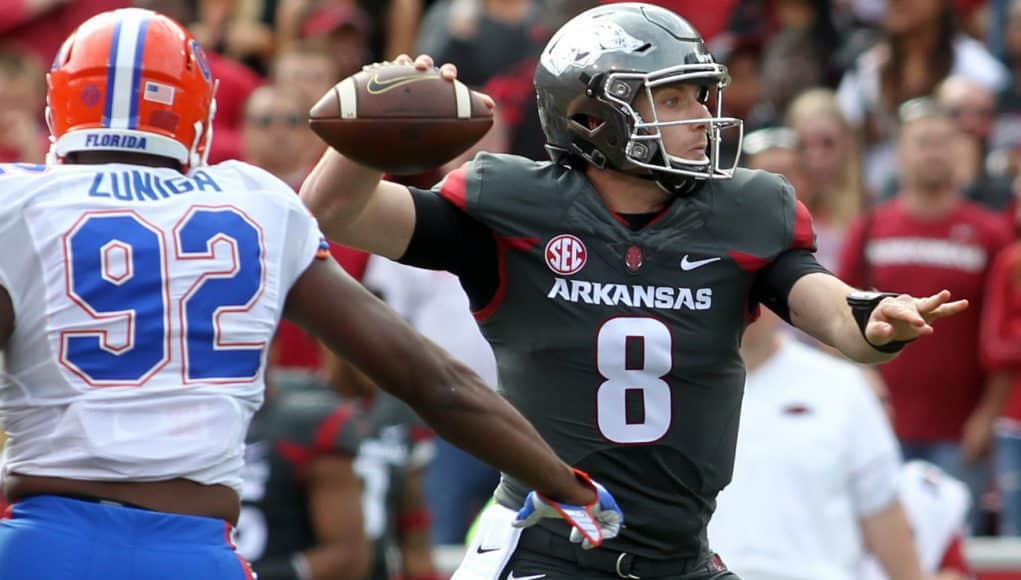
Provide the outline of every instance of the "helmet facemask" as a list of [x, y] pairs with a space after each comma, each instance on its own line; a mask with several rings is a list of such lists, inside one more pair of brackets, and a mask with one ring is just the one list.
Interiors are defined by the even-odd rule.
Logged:
[[[736, 150], [740, 150], [743, 128], [741, 119], [723, 116], [722, 105], [723, 93], [730, 79], [724, 66], [712, 63], [701, 65], [681, 65], [649, 73], [615, 72], [608, 74], [602, 84], [602, 89], [592, 96], [610, 105], [624, 116], [629, 128], [627, 140], [623, 147], [624, 161], [618, 169], [626, 172], [650, 175], [659, 182], [662, 177], [673, 190], [679, 181], [683, 182], [728, 179], [732, 177], [739, 160], [735, 157], [725, 168], [720, 154], [724, 129], [736, 130]], [[709, 111], [709, 116], [687, 119], [661, 120], [653, 95], [654, 89], [678, 83], [694, 84], [700, 88], [699, 100]], [[707, 146], [703, 159], [693, 160], [690, 155], [680, 155], [670, 151], [664, 140], [663, 129], [670, 126], [705, 125]], [[637, 111], [639, 99], [647, 99], [652, 119], [646, 119]]]
[[[535, 76], [538, 109], [550, 157], [557, 163], [577, 160], [654, 180], [663, 188], [676, 193], [689, 193], [706, 181], [732, 178], [738, 161], [724, 161], [723, 157], [740, 148], [742, 121], [723, 116], [722, 93], [730, 81], [726, 67], [715, 62], [697, 30], [677, 14], [658, 6], [630, 2], [601, 5], [579, 14], [557, 31], [542, 52]], [[705, 110], [689, 112], [691, 119], [679, 119], [653, 107], [649, 111], [637, 105], [652, 97], [653, 89], [675, 83], [690, 83], [706, 88]], [[706, 126], [706, 149], [704, 157], [690, 149], [686, 152], [668, 151], [664, 145], [673, 142], [679, 124]], [[736, 139], [731, 139], [728, 129], [736, 129]], [[726, 135], [726, 147], [720, 147]]]

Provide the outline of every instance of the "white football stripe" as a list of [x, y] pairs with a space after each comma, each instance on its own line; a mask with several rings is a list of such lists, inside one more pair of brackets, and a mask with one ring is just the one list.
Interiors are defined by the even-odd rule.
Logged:
[[[117, 39], [117, 46], [111, 48], [114, 53], [116, 74], [114, 80], [112, 104], [110, 112], [110, 128], [129, 128], [132, 102], [134, 95], [135, 70], [136, 66], [135, 58], [139, 40], [139, 33], [143, 22], [149, 18], [148, 14], [134, 10], [121, 12], [124, 16]], [[140, 70], [142, 62], [138, 62], [137, 66]]]
[[454, 85], [457, 109], [457, 117], [460, 119], [466, 119], [471, 118], [471, 98], [470, 91], [462, 82], [454, 80]]
[[348, 77], [336, 86], [340, 109], [340, 115], [342, 119], [353, 119], [357, 118], [357, 100], [355, 83], [352, 77]]

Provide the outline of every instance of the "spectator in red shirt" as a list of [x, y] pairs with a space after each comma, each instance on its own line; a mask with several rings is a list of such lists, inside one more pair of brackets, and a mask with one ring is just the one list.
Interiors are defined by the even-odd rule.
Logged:
[[0, 36], [5, 42], [33, 52], [43, 62], [48, 64], [53, 60], [65, 38], [83, 22], [94, 15], [113, 9], [130, 6], [132, 0], [4, 0], [0, 12]]
[[[1003, 398], [1003, 409], [995, 425], [996, 445], [993, 461], [996, 483], [1001, 496], [1000, 534], [1007, 536], [1021, 536], [1021, 241], [1016, 241], [1001, 252], [996, 259], [989, 274], [980, 345], [983, 361], [989, 371], [996, 374], [997, 393]], [[1015, 213], [1017, 226], [1021, 230], [1021, 203]]]
[[[985, 466], [982, 460], [992, 439], [992, 425], [998, 411], [995, 393], [987, 388], [987, 378], [979, 362], [978, 339], [988, 267], [996, 253], [1011, 240], [1003, 219], [964, 199], [955, 180], [954, 142], [958, 129], [949, 113], [930, 98], [910, 100], [899, 109], [900, 130], [898, 148], [902, 186], [897, 197], [864, 215], [851, 227], [841, 256], [839, 273], [848, 283], [860, 287], [876, 287], [912, 294], [925, 294], [933, 288], [945, 288], [972, 303], [968, 311], [953, 319], [939, 336], [923, 338], [901, 357], [880, 367], [880, 372], [889, 389], [894, 410], [894, 426], [906, 459], [928, 460], [969, 485], [973, 497], [980, 498], [985, 487]], [[978, 521], [973, 510], [972, 525]]]

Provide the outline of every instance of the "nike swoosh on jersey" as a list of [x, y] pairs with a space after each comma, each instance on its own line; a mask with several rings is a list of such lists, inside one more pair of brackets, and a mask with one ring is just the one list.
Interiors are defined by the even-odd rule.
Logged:
[[374, 74], [366, 84], [366, 89], [369, 94], [379, 94], [384, 93], [398, 87], [428, 79], [433, 78], [439, 75], [429, 75], [417, 74], [398, 77], [382, 81], [378, 78], [378, 74]]
[[481, 545], [479, 545], [476, 550], [476, 554], [482, 554], [500, 550], [501, 548], [500, 546], [494, 547], [487, 547], [485, 548]]
[[688, 271], [693, 270], [705, 265], [721, 260], [720, 257], [709, 258], [701, 260], [689, 261], [689, 257], [686, 253], [681, 259], [680, 266], [683, 271]]
[[546, 574], [542, 574], [526, 576], [516, 576], [512, 570], [508, 575], [507, 580], [537, 580], [546, 577]]

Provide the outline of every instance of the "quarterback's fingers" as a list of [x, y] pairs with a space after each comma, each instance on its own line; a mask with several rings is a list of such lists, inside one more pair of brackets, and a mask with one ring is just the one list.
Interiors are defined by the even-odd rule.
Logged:
[[419, 70], [427, 70], [434, 67], [434, 61], [430, 55], [422, 54], [417, 57], [414, 62], [415, 68]]
[[405, 54], [399, 54], [393, 61], [394, 63], [402, 65], [413, 65], [413, 59], [409, 55]]
[[925, 314], [925, 318], [930, 322], [940, 318], [954, 315], [964, 311], [969, 307], [969, 302], [965, 299], [949, 302], [942, 304]]
[[918, 309], [923, 315], [935, 309], [949, 300], [951, 295], [949, 291], [944, 289], [937, 293], [927, 297], [916, 299], [917, 307]]
[[901, 296], [894, 299], [883, 300], [878, 306], [873, 316], [878, 320], [886, 322], [899, 321], [907, 323], [917, 327], [925, 326], [926, 322], [915, 303], [914, 299], [905, 296]]
[[495, 109], [495, 101], [487, 94], [476, 91], [471, 91], [474, 93], [479, 95], [482, 99], [487, 108], [491, 110]]
[[439, 67], [439, 72], [442, 77], [447, 80], [454, 80], [457, 76], [457, 67], [452, 63], [445, 63]]

